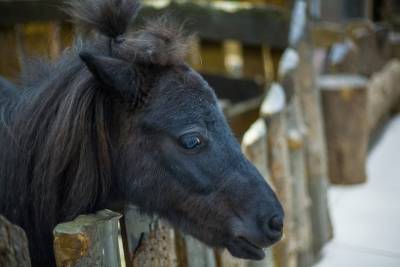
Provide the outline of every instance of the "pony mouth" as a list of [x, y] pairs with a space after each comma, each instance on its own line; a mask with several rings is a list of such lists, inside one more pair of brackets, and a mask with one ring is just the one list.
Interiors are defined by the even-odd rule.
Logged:
[[265, 256], [265, 252], [263, 248], [256, 245], [247, 239], [243, 237], [240, 237], [235, 239], [228, 243], [226, 247], [231, 254], [233, 256], [239, 258], [251, 260], [262, 260]]

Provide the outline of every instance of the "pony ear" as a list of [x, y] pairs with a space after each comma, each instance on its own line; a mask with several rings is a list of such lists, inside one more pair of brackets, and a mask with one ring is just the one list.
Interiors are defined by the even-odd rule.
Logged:
[[110, 57], [100, 56], [96, 56], [86, 52], [81, 52], [79, 55], [81, 59], [97, 81], [103, 85], [107, 88], [115, 90], [121, 93], [130, 95], [134, 96], [136, 92], [135, 85], [135, 79], [136, 73], [128, 62], [118, 59]]

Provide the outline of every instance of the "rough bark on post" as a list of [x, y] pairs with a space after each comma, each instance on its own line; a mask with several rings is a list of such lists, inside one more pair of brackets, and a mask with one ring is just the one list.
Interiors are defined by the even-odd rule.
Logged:
[[286, 111], [287, 129], [287, 138], [289, 150], [290, 168], [292, 174], [294, 178], [293, 189], [293, 203], [295, 231], [295, 235], [298, 266], [303, 267], [311, 266], [313, 262], [312, 239], [310, 211], [310, 199], [307, 186], [308, 178], [305, 163], [304, 140], [306, 132], [302, 111], [299, 101], [298, 90], [294, 75], [299, 65], [299, 58], [297, 52], [291, 48], [287, 48], [281, 60], [278, 74], [279, 80], [283, 86], [285, 92], [290, 95]]
[[261, 107], [261, 115], [266, 121], [268, 129], [268, 134], [267, 139], [269, 167], [272, 180], [278, 197], [282, 203], [285, 213], [285, 218], [284, 237], [273, 249], [275, 256], [276, 267], [287, 267], [296, 266], [296, 257], [294, 239], [293, 202], [292, 198], [293, 194], [293, 178], [290, 172], [289, 153], [286, 137], [287, 126], [285, 117], [286, 99], [283, 89], [279, 84], [273, 83]]
[[0, 266], [15, 267], [30, 267], [31, 263], [29, 254], [27, 237], [23, 229], [18, 226], [11, 224], [7, 219], [0, 215]]
[[[257, 169], [263, 176], [268, 184], [273, 188], [273, 184], [270, 178], [267, 163], [268, 165], [268, 157], [267, 134], [267, 129], [265, 121], [261, 118], [254, 122], [245, 134], [242, 141], [242, 150], [246, 157], [255, 165]], [[246, 267], [274, 267], [274, 261], [272, 256], [271, 249], [267, 249], [265, 260], [257, 261], [246, 261]]]
[[123, 233], [125, 254], [125, 259], [127, 266], [138, 267], [172, 267], [177, 266], [177, 257], [175, 247], [175, 235], [173, 229], [164, 222], [156, 218], [142, 214], [135, 206], [129, 206], [125, 208], [123, 225], [124, 229]]
[[[313, 63], [313, 47], [310, 40], [310, 27], [307, 15], [306, 1], [296, 0], [292, 17], [292, 26], [290, 30], [289, 37], [291, 47], [295, 48], [299, 56], [299, 65], [294, 75], [296, 86], [298, 86], [298, 95], [301, 108], [307, 133], [305, 137], [305, 150], [306, 170], [308, 174], [308, 188], [311, 201], [312, 242], [314, 255], [317, 256], [322, 248], [332, 237], [332, 227], [330, 219], [327, 198], [328, 180], [326, 150], [326, 146], [323, 128], [323, 122], [321, 109], [320, 96], [316, 86], [315, 75], [315, 71]], [[337, 40], [341, 40], [341, 33], [337, 35]]]
[[122, 215], [118, 213], [107, 210], [102, 210], [95, 214], [83, 215], [78, 216], [74, 221], [58, 224], [54, 230], [54, 250], [57, 267], [81, 267], [88, 266], [111, 267], [117, 267], [121, 266], [118, 244], [118, 221]]
[[367, 153], [369, 131], [368, 126], [367, 99], [367, 80], [361, 76], [347, 75], [325, 75], [320, 77], [318, 85], [321, 91], [325, 123], [325, 130], [327, 142], [328, 156], [329, 176], [331, 183], [338, 184], [354, 184], [366, 182], [365, 164]]

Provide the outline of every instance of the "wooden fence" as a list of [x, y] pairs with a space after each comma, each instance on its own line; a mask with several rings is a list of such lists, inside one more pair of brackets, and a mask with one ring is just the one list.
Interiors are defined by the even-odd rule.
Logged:
[[[54, 230], [54, 247], [58, 266], [156, 266], [223, 267], [227, 266], [302, 267], [310, 266], [318, 259], [320, 250], [333, 234], [328, 212], [327, 191], [329, 177], [332, 181], [332, 169], [344, 169], [332, 160], [337, 145], [332, 145], [335, 140], [329, 133], [335, 132], [344, 136], [343, 125], [337, 125], [331, 116], [331, 102], [346, 106], [346, 100], [359, 102], [359, 116], [375, 117], [371, 122], [355, 129], [367, 138], [360, 139], [358, 144], [349, 144], [350, 148], [360, 148], [360, 167], [365, 159], [367, 139], [371, 132], [395, 104], [393, 99], [389, 107], [387, 99], [397, 94], [398, 90], [394, 90], [399, 71], [398, 62], [392, 62], [367, 85], [364, 78], [358, 85], [334, 83], [338, 95], [325, 84], [316, 71], [316, 61], [319, 49], [324, 56], [320, 61], [325, 67], [324, 74], [335, 75], [332, 80], [344, 82], [337, 73], [368, 76], [385, 66], [387, 59], [372, 71], [360, 58], [356, 66], [348, 66], [354, 57], [348, 48], [342, 60], [332, 61], [337, 44], [348, 45], [348, 37], [360, 51], [372, 48], [364, 46], [366, 40], [374, 46], [380, 42], [379, 34], [372, 30], [363, 35], [361, 29], [368, 27], [365, 23], [348, 25], [346, 32], [334, 25], [314, 25], [308, 20], [306, 1], [277, 1], [275, 6], [255, 6], [250, 9], [243, 3], [216, 4], [169, 2], [162, 6], [152, 4], [146, 5], [143, 11], [144, 16], [150, 16], [173, 9], [178, 19], [192, 18], [193, 22], [189, 27], [198, 32], [199, 37], [188, 60], [192, 66], [201, 72], [215, 89], [236, 136], [242, 141], [242, 149], [276, 191], [285, 208], [286, 220], [283, 240], [268, 251], [266, 260], [255, 262], [235, 259], [226, 252], [214, 251], [192, 238], [175, 231], [161, 220], [141, 215], [135, 207], [127, 206], [120, 214], [107, 210], [89, 215], [81, 215], [73, 221], [60, 224]], [[2, 28], [0, 42], [0, 73], [12, 78], [19, 70], [24, 58], [36, 54], [47, 54], [52, 58], [57, 58], [61, 50], [69, 45], [76, 30], [65, 21], [65, 17], [55, 7], [58, 1], [0, 1], [0, 23]], [[375, 46], [376, 58], [380, 58], [385, 54]], [[378, 80], [387, 81], [389, 76], [391, 83], [383, 85]], [[28, 261], [21, 265], [8, 266], [29, 266]], [[339, 152], [346, 156], [347, 150]]]

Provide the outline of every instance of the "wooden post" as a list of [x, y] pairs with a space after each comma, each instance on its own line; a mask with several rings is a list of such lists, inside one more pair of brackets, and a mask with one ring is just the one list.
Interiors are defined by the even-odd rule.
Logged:
[[50, 56], [52, 60], [56, 60], [59, 56], [62, 50], [61, 28], [61, 22], [57, 21], [59, 22], [51, 22], [50, 25], [49, 47]]
[[[257, 169], [263, 176], [268, 184], [273, 188], [273, 183], [270, 176], [268, 169], [268, 156], [267, 133], [267, 127], [265, 121], [260, 117], [256, 122], [255, 121], [244, 135], [242, 142], [242, 150], [246, 157], [255, 165]], [[246, 261], [246, 267], [274, 267], [274, 260], [272, 254], [272, 249], [268, 249], [266, 253], [265, 259], [258, 261]]]
[[368, 126], [367, 99], [367, 80], [359, 76], [347, 75], [325, 75], [320, 77], [319, 81], [319, 85], [322, 95], [323, 112], [325, 121], [325, 129], [328, 151], [329, 175], [330, 181], [335, 184], [353, 184], [362, 183], [366, 181], [365, 165], [366, 161], [369, 131]]
[[266, 72], [264, 64], [263, 50], [262, 46], [248, 45], [242, 45], [243, 63], [243, 76], [246, 78], [254, 79], [263, 84], [266, 80]]
[[273, 181], [278, 197], [282, 203], [285, 213], [285, 218], [284, 237], [274, 248], [275, 261], [277, 267], [289, 267], [296, 266], [296, 257], [293, 240], [294, 234], [293, 202], [292, 198], [293, 194], [293, 177], [290, 172], [289, 153], [286, 137], [287, 125], [285, 116], [286, 102], [286, 97], [283, 89], [278, 83], [273, 83], [261, 107], [261, 116], [266, 120], [268, 129], [268, 134], [267, 138], [269, 166], [272, 181]]
[[223, 42], [219, 42], [202, 40], [200, 44], [201, 58], [201, 64], [200, 69], [202, 72], [216, 74], [226, 74], [225, 63], [225, 55]]
[[118, 213], [107, 210], [103, 210], [94, 214], [78, 216], [74, 221], [58, 224], [54, 230], [54, 250], [57, 267], [99, 266], [110, 267], [117, 267], [121, 266], [118, 244], [118, 221], [122, 215]]
[[286, 111], [287, 129], [287, 138], [289, 150], [290, 168], [292, 174], [294, 178], [293, 189], [293, 205], [295, 232], [295, 237], [297, 258], [299, 267], [306, 267], [311, 266], [313, 262], [312, 239], [310, 207], [311, 204], [307, 185], [308, 180], [305, 162], [305, 152], [304, 141], [306, 133], [306, 128], [298, 95], [299, 88], [295, 81], [295, 73], [299, 65], [299, 57], [296, 51], [292, 47], [285, 50], [280, 63], [278, 77], [288, 97], [288, 103]]
[[[312, 237], [313, 255], [318, 256], [321, 249], [332, 237], [332, 227], [329, 214], [327, 198], [328, 180], [326, 150], [326, 145], [323, 130], [323, 123], [320, 99], [320, 94], [316, 87], [314, 63], [314, 48], [311, 40], [315, 40], [313, 32], [310, 31], [310, 25], [307, 13], [307, 5], [306, 1], [296, 0], [293, 10], [291, 28], [289, 34], [289, 43], [297, 51], [299, 58], [299, 64], [294, 74], [297, 94], [301, 108], [306, 129], [305, 142], [305, 158], [308, 181], [308, 189], [311, 200], [311, 213]], [[342, 38], [341, 30], [335, 27], [334, 30], [322, 39], [329, 39], [321, 45], [328, 45]]]
[[177, 266], [177, 257], [175, 249], [175, 235], [173, 230], [164, 222], [156, 218], [147, 216], [140, 213], [139, 209], [133, 206], [129, 206], [125, 209], [123, 238], [125, 239], [125, 247], [126, 261], [127, 266], [140, 267], [170, 267]]
[[314, 253], [317, 256], [322, 248], [332, 237], [332, 227], [330, 219], [327, 197], [328, 183], [327, 154], [326, 156], [326, 144], [323, 125], [322, 111], [320, 99], [320, 92], [317, 90], [315, 78], [315, 71], [312, 64], [312, 51], [310, 47], [307, 43], [302, 43], [299, 49], [299, 66], [296, 72], [296, 83], [299, 88], [298, 94], [306, 128], [305, 144], [306, 168], [308, 175], [308, 188], [311, 200], [311, 213], [312, 223], [313, 241], [312, 241]]
[[0, 215], [0, 266], [9, 267], [30, 267], [31, 263], [29, 254], [27, 237], [23, 229], [18, 226], [11, 224], [7, 219]]

